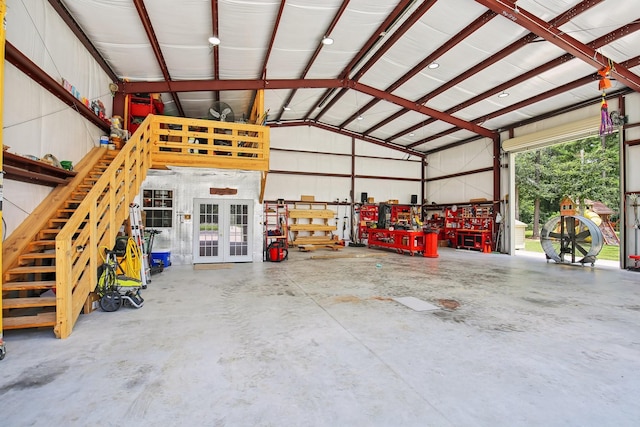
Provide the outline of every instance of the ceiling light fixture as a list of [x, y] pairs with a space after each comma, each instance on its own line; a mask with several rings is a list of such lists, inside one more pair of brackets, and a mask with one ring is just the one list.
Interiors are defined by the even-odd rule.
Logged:
[[362, 117], [361, 115], [356, 118], [358, 120], [363, 120], [363, 115]]
[[413, 133], [409, 133], [408, 136], [411, 137], [415, 136], [415, 133], [411, 132]]
[[430, 63], [427, 67], [429, 69], [435, 69], [439, 67], [440, 66], [439, 63], [435, 62]]
[[504, 98], [509, 96], [509, 93], [508, 93], [504, 91], [503, 91], [497, 96], [500, 98]]
[[326, 45], [330, 45], [334, 43], [334, 41], [331, 37], [325, 36], [324, 36], [322, 40], [322, 44]]
[[289, 111], [292, 109], [287, 105], [283, 107], [284, 111]]
[[221, 41], [220, 40], [219, 38], [215, 36], [212, 36], [208, 38], [208, 42], [212, 45], [215, 46], [219, 45]]

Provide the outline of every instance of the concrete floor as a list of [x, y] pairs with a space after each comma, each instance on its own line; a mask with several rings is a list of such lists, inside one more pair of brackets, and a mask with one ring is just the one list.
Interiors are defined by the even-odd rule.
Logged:
[[[288, 262], [237, 264], [219, 269], [194, 271], [192, 266], [171, 266], [155, 277], [144, 294], [145, 306], [138, 310], [125, 307], [114, 313], [97, 312], [81, 316], [70, 339], [55, 340], [51, 331], [6, 332], [7, 357], [0, 364], [0, 418], [6, 426], [543, 426], [637, 426], [640, 418], [640, 274], [597, 263], [595, 268], [547, 263], [543, 258], [490, 254], [441, 248], [437, 259], [405, 256], [383, 250], [345, 248], [340, 254], [367, 255], [356, 258], [310, 259], [312, 255], [336, 255], [323, 249], [312, 253], [291, 252]], [[419, 313], [390, 299], [409, 295], [440, 306], [443, 300], [456, 300], [460, 307]]]

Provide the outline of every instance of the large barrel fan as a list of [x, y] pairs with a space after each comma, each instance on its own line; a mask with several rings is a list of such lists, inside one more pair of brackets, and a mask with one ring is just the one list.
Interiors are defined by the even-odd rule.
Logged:
[[226, 103], [219, 101], [214, 101], [209, 109], [208, 118], [211, 120], [226, 122], [235, 122], [235, 118], [234, 113], [231, 107]]
[[543, 227], [540, 238], [541, 245], [547, 257], [547, 261], [551, 259], [558, 263], [563, 263], [567, 262], [584, 264], [589, 263], [593, 266], [600, 251], [603, 245], [603, 236], [601, 231], [597, 225], [591, 220], [585, 217], [579, 216], [567, 216], [569, 215], [552, 218]]

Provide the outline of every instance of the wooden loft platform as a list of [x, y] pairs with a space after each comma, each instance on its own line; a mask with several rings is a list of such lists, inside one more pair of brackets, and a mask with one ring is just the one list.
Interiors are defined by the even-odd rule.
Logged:
[[269, 127], [250, 124], [222, 122], [210, 120], [180, 118], [165, 116], [148, 116], [151, 118], [150, 129], [152, 168], [157, 169], [162, 169], [173, 166], [215, 168], [268, 171], [269, 167]]

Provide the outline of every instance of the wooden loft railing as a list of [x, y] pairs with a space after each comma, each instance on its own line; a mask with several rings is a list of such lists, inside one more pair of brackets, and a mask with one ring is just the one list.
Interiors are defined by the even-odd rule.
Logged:
[[230, 169], [257, 170], [266, 171], [269, 167], [269, 128], [264, 126], [196, 119], [187, 119], [165, 116], [151, 116], [152, 146], [151, 150], [152, 168], [164, 168], [168, 166], [212, 167]]
[[[101, 261], [99, 247], [114, 245], [119, 229], [129, 214], [129, 207], [138, 193], [149, 168], [166, 168], [172, 166], [228, 168], [262, 171], [262, 193], [269, 165], [269, 129], [261, 126], [157, 116], [148, 116], [107, 167], [81, 201], [77, 202], [75, 210], [55, 237], [55, 266], [56, 307], [54, 332], [59, 339], [69, 336], [91, 292], [95, 290], [97, 283], [97, 269]], [[11, 234], [3, 246], [3, 277], [19, 264], [19, 257], [48, 222], [50, 212], [59, 208], [76, 191], [76, 187], [90, 173], [91, 165], [100, 159], [104, 149], [96, 148], [79, 163], [77, 175], [66, 185], [60, 185], [38, 206], [32, 215]]]

